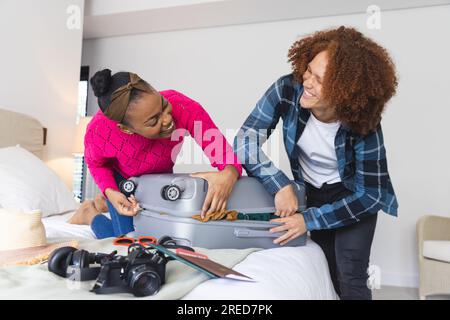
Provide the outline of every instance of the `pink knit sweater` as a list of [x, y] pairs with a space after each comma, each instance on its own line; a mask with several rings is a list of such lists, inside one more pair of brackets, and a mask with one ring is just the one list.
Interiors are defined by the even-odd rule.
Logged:
[[[173, 173], [174, 160], [179, 152], [183, 139], [183, 134], [173, 142], [171, 138], [157, 139], [149, 139], [136, 134], [131, 135], [124, 133], [117, 127], [117, 123], [109, 119], [99, 110], [88, 125], [85, 137], [85, 160], [92, 176], [103, 194], [107, 188], [119, 190], [113, 176], [114, 169], [125, 178], [152, 173]], [[232, 149], [224, 137], [219, 131], [207, 113], [199, 103], [174, 90], [168, 90], [160, 92], [173, 106], [172, 116], [177, 129], [183, 128], [188, 131], [202, 148], [209, 159], [213, 167], [223, 170], [227, 164], [233, 165], [241, 175], [242, 167]], [[211, 132], [215, 132], [215, 139], [210, 136]], [[209, 131], [209, 129], [215, 129], [215, 131]]]

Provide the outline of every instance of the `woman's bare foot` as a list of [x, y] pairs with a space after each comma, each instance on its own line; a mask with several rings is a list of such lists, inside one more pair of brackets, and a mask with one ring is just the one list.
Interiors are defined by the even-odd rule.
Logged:
[[102, 194], [98, 194], [95, 198], [94, 201], [94, 205], [98, 212], [108, 212], [109, 210], [108, 206], [107, 205], [106, 200], [103, 196]]
[[95, 216], [96, 216], [101, 213], [96, 209], [96, 208], [93, 200], [85, 200], [80, 206], [74, 214], [68, 221], [68, 223], [72, 224], [85, 225], [90, 225]]

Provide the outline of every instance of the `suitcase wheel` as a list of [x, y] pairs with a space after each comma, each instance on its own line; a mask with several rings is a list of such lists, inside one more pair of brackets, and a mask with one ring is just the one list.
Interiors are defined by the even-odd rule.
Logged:
[[136, 184], [133, 181], [129, 180], [124, 180], [120, 182], [119, 188], [122, 193], [130, 195], [134, 193], [136, 188]]
[[169, 236], [163, 236], [159, 239], [158, 243], [159, 245], [164, 247], [168, 249], [175, 249], [179, 248], [190, 251], [195, 252], [195, 250], [191, 247], [188, 245], [183, 245], [176, 240]]
[[166, 245], [175, 245], [176, 243], [176, 241], [174, 239], [169, 236], [164, 236], [159, 239], [158, 244], [163, 246]]
[[181, 191], [179, 187], [175, 185], [169, 185], [162, 188], [161, 194], [164, 200], [175, 201], [179, 199], [181, 195]]

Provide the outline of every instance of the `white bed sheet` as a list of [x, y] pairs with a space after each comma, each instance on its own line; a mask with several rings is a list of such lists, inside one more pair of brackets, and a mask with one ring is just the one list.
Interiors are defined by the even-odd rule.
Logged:
[[[320, 247], [309, 238], [304, 247], [284, 247], [259, 251], [251, 254], [244, 260], [232, 269], [252, 277], [258, 282], [247, 282], [219, 279], [214, 279], [203, 282], [182, 299], [211, 299], [236, 300], [243, 299], [247, 300], [260, 299], [279, 299], [283, 300], [294, 299], [337, 299], [330, 277], [326, 259]], [[73, 212], [49, 217], [43, 219], [48, 239], [52, 238], [95, 239], [95, 236], [89, 226], [68, 224], [67, 220], [72, 216]]]
[[259, 300], [263, 299], [284, 300], [331, 300], [338, 299], [332, 284], [326, 259], [320, 247], [309, 238], [306, 246], [300, 247], [286, 247], [264, 250], [252, 253], [244, 260], [233, 268], [235, 270], [251, 277], [258, 281], [254, 283], [223, 280], [225, 279], [214, 279], [204, 282], [195, 288], [182, 299], [188, 299]]
[[79, 239], [77, 238], [86, 239], [96, 239], [95, 235], [89, 226], [85, 225], [78, 225], [70, 224], [67, 222], [71, 217], [74, 213], [74, 211], [66, 213], [57, 215], [48, 216], [42, 219], [46, 232], [47, 238], [70, 238]]

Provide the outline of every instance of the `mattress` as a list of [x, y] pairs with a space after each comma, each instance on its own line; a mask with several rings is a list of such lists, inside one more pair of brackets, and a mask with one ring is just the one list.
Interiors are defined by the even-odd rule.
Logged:
[[[249, 276], [256, 280], [256, 282], [244, 282], [221, 279], [211, 279], [202, 283], [186, 295], [183, 299], [212, 299], [234, 300], [245, 299], [278, 299], [282, 300], [295, 299], [337, 299], [330, 277], [326, 259], [320, 247], [308, 238], [306, 245], [301, 247], [283, 247], [259, 251], [252, 253], [244, 260], [236, 265], [233, 269]], [[50, 242], [52, 238], [95, 239], [95, 236], [89, 226], [68, 224], [67, 220], [72, 216], [73, 212], [49, 217], [42, 219]]]

